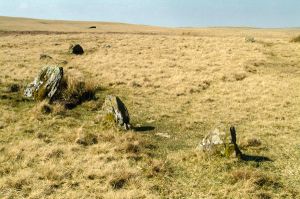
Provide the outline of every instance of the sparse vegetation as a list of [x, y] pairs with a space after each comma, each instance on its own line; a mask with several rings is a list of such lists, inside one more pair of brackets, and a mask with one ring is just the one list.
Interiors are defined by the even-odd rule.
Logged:
[[58, 100], [59, 100], [64, 104], [66, 108], [70, 109], [75, 108], [75, 107], [83, 102], [90, 100], [95, 100], [96, 96], [96, 91], [100, 89], [99, 88], [94, 82], [90, 81], [79, 81], [79, 80], [75, 78], [71, 78], [67, 76], [63, 78], [61, 92], [59, 96], [58, 95]]
[[[109, 30], [115, 29], [115, 33], [105, 32], [102, 28], [88, 29], [90, 25], [84, 22], [79, 25], [73, 24], [74, 30], [65, 24], [38, 24], [34, 21], [29, 21], [28, 26], [35, 30], [46, 25], [45, 32], [0, 32], [0, 113], [0, 198], [170, 198], [299, 198], [300, 175], [299, 171], [300, 157], [298, 136], [300, 107], [299, 45], [295, 45], [287, 41], [299, 30], [229, 29], [164, 29], [149, 27], [106, 24]], [[23, 97], [24, 86], [34, 78], [47, 58], [40, 60], [39, 54], [51, 54], [51, 62], [58, 63], [64, 62], [64, 90], [58, 100], [36, 102]], [[228, 132], [230, 125], [237, 127], [238, 143], [246, 157], [241, 160], [214, 155], [205, 155], [195, 148], [208, 132], [215, 128]], [[127, 132], [118, 130], [113, 124], [114, 117], [102, 118], [100, 112], [104, 99], [107, 94], [118, 95], [126, 105], [130, 113], [132, 123], [135, 128]], [[81, 43], [86, 53], [80, 56], [74, 56], [66, 52], [69, 43]], [[260, 41], [252, 44], [244, 43], [244, 35], [253, 35]], [[17, 22], [1, 22], [1, 28], [8, 30], [11, 26], [16, 26]], [[14, 92], [8, 92], [12, 83], [20, 86]], [[13, 30], [22, 30], [25, 26], [21, 26]], [[262, 45], [261, 41], [267, 43], [273, 45]], [[96, 27], [104, 27], [95, 22]], [[78, 33], [85, 29], [87, 33]], [[98, 85], [105, 89], [98, 90]], [[68, 33], [63, 31], [78, 31]]]
[[291, 42], [300, 42], [300, 35], [298, 36], [297, 36], [292, 39], [291, 38]]

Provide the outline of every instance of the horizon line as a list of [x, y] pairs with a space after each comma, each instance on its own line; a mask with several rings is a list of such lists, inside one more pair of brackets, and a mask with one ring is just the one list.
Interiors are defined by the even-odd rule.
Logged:
[[109, 21], [89, 20], [81, 20], [63, 19], [43, 18], [37, 18], [18, 16], [12, 16], [0, 15], [0, 17], [15, 18], [25, 19], [32, 20], [36, 20], [55, 21], [76, 22], [89, 22], [108, 23], [123, 24], [130, 25], [134, 25], [145, 26], [162, 28], [181, 29], [191, 29], [210, 28], [236, 28], [259, 29], [300, 29], [300, 25], [299, 27], [294, 26], [292, 27], [261, 27], [255, 26], [257, 27], [252, 26], [242, 25], [237, 26], [227, 25], [221, 26], [223, 25], [217, 26], [164, 26], [148, 24], [142, 24], [126, 22], [116, 21]]

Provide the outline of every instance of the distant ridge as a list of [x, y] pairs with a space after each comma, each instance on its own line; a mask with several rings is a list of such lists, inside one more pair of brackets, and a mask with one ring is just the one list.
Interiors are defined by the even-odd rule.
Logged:
[[[191, 27], [186, 27], [172, 28], [153, 26], [133, 24], [110, 22], [84, 21], [51, 20], [16, 17], [0, 16], [0, 32], [2, 36], [10, 33], [23, 34], [54, 34], [77, 33], [99, 33], [122, 34], [140, 34], [155, 35], [159, 34], [172, 35], [199, 36], [219, 36], [221, 35], [225, 37], [230, 35], [232, 31], [238, 33], [242, 37], [246, 36], [250, 34], [253, 36], [265, 35], [271, 29], [248, 27], [211, 27], [207, 28]], [[287, 34], [300, 34], [300, 28], [285, 28], [287, 29], [274, 28], [271, 36], [275, 36], [273, 33], [291, 31]], [[96, 26], [96, 28], [90, 29], [91, 26]]]

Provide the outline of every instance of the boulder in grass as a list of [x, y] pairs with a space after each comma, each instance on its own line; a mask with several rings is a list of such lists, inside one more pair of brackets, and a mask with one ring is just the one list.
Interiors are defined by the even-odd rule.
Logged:
[[228, 158], [230, 157], [234, 157], [241, 158], [242, 154], [236, 142], [236, 132], [234, 127], [230, 127], [230, 134], [224, 132], [220, 132], [218, 129], [216, 129], [208, 134], [199, 144], [197, 148], [198, 149], [204, 152], [206, 152], [214, 154], [220, 154]]
[[69, 48], [69, 52], [76, 55], [82, 55], [84, 52], [83, 48], [78, 44], [71, 44]]
[[130, 119], [128, 111], [125, 105], [120, 99], [119, 97], [111, 95], [108, 95], [105, 99], [105, 101], [102, 107], [102, 111], [104, 112], [105, 118], [112, 118], [116, 124], [122, 127], [124, 127], [125, 130], [129, 130], [131, 127], [130, 123]]
[[27, 86], [24, 92], [24, 96], [29, 98], [33, 98], [40, 101], [46, 98], [52, 99], [58, 92], [60, 87], [61, 81], [63, 77], [63, 68], [59, 66], [46, 66], [42, 68], [42, 69], [34, 80], [34, 81], [27, 85]]

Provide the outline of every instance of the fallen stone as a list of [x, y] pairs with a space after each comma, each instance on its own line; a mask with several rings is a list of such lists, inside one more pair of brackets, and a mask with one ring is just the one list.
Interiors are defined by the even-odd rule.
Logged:
[[63, 68], [58, 66], [46, 66], [42, 68], [42, 69], [34, 80], [34, 81], [27, 85], [27, 86], [24, 92], [24, 96], [29, 98], [33, 98], [36, 100], [40, 100], [40, 101], [48, 97], [51, 100], [59, 90], [60, 84], [63, 77]]
[[80, 55], [82, 55], [84, 52], [83, 48], [78, 44], [71, 44], [69, 48], [69, 52], [73, 54]]
[[110, 118], [110, 115], [114, 120], [114, 122], [118, 125], [122, 127], [124, 127], [125, 130], [129, 130], [131, 127], [130, 123], [130, 119], [128, 111], [125, 105], [120, 99], [119, 97], [111, 95], [108, 95], [106, 98], [104, 103], [102, 107], [102, 111], [104, 112], [105, 116], [105, 118]]
[[197, 149], [198, 149], [204, 152], [207, 152], [215, 154], [220, 154], [228, 158], [231, 157], [235, 157], [240, 158], [242, 154], [236, 142], [236, 132], [234, 127], [230, 127], [230, 134], [224, 133], [226, 132], [221, 132], [217, 129], [214, 130], [204, 137], [197, 147]]

